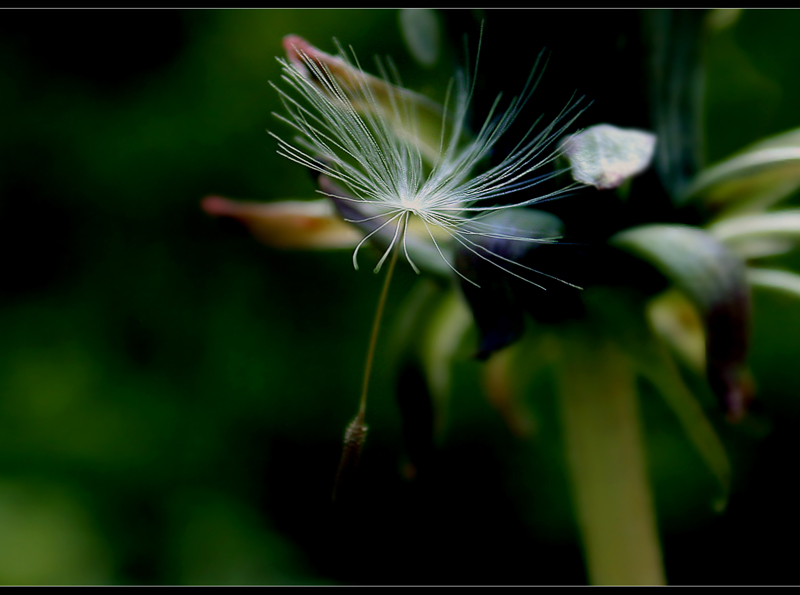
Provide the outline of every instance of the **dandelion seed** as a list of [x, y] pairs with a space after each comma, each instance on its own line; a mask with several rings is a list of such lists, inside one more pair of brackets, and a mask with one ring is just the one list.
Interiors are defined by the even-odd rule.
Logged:
[[[443, 107], [402, 87], [393, 63], [376, 60], [381, 79], [364, 73], [351, 47], [351, 59], [337, 42], [340, 57], [328, 56], [294, 35], [283, 40], [290, 60], [279, 59], [285, 88], [273, 85], [280, 95], [287, 115], [274, 114], [298, 133], [291, 143], [270, 132], [279, 142], [278, 153], [341, 184], [339, 192], [320, 192], [334, 199], [350, 203], [363, 217], [353, 223], [377, 222], [353, 251], [354, 268], [358, 269], [358, 251], [369, 239], [379, 236], [388, 244], [374, 271], [379, 271], [394, 248], [401, 249], [413, 270], [420, 272], [411, 255], [409, 236], [417, 229], [450, 269], [470, 283], [475, 284], [453, 266], [450, 246], [461, 247], [515, 276], [532, 283], [527, 274], [533, 270], [490, 250], [476, 241], [485, 238], [534, 243], [550, 243], [560, 238], [494, 226], [486, 217], [499, 211], [529, 206], [565, 195], [580, 185], [572, 183], [559, 190], [531, 196], [529, 190], [562, 173], [563, 169], [536, 174], [551, 164], [567, 148], [555, 149], [554, 144], [582, 112], [578, 110], [581, 100], [571, 101], [552, 122], [537, 132], [541, 116], [501, 162], [480, 173], [474, 173], [527, 104], [541, 76], [541, 53], [520, 95], [512, 99], [501, 115], [499, 94], [478, 133], [471, 137], [467, 129], [467, 113], [473, 96], [475, 75], [457, 74], [449, 86]], [[433, 134], [429, 122], [435, 116], [438, 134]]]

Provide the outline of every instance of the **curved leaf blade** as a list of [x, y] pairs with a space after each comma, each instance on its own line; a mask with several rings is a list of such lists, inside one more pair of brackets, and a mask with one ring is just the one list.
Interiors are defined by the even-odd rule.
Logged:
[[751, 398], [749, 384], [746, 379], [746, 356], [749, 342], [750, 294], [744, 262], [711, 235], [700, 229], [681, 225], [649, 225], [626, 230], [612, 237], [610, 243], [651, 263], [689, 297], [699, 309], [706, 332], [706, 370], [709, 383], [721, 401], [730, 419], [737, 420], [744, 416], [746, 402]]
[[789, 196], [800, 188], [800, 129], [795, 129], [755, 143], [736, 154], [700, 172], [686, 189], [685, 198], [700, 201], [712, 210], [724, 209], [729, 214], [763, 209]]
[[769, 269], [753, 268], [749, 268], [747, 272], [748, 279], [753, 286], [776, 290], [789, 295], [800, 298], [800, 275], [791, 272]]

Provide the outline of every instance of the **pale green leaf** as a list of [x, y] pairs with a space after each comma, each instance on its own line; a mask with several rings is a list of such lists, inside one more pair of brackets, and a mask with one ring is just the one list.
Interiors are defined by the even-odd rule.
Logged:
[[684, 291], [703, 310], [707, 310], [719, 302], [726, 300], [746, 286], [743, 262], [711, 235], [700, 229], [681, 225], [655, 224], [632, 228], [619, 233], [611, 238], [611, 243], [650, 262]]
[[700, 172], [687, 189], [685, 197], [700, 201], [712, 209], [724, 209], [727, 215], [761, 210], [787, 197], [800, 188], [800, 129], [795, 129], [754, 144], [735, 155]]
[[[432, 396], [437, 403], [439, 411], [445, 411], [452, 382], [452, 363], [457, 359], [456, 354], [461, 346], [466, 333], [472, 326], [472, 315], [461, 297], [454, 291], [449, 291], [439, 303], [428, 320], [421, 348], [421, 360]], [[436, 434], [441, 435], [446, 418], [442, 415], [437, 418]]]
[[800, 240], [800, 211], [795, 210], [761, 214], [755, 214], [723, 219], [708, 227], [708, 231], [719, 240], [723, 242], [739, 255], [746, 258], [755, 258], [779, 254], [787, 251], [794, 247]]
[[732, 218], [727, 218], [710, 225], [707, 229], [714, 237], [725, 242], [762, 236], [774, 237], [781, 236], [793, 239], [800, 239], [800, 211], [794, 210], [786, 210], [771, 213], [757, 214]]
[[440, 36], [440, 28], [437, 16], [433, 9], [400, 9], [399, 14], [400, 28], [405, 42], [412, 56], [421, 64], [428, 67], [434, 65], [439, 58]]
[[648, 344], [638, 344], [636, 350], [632, 350], [631, 354], [637, 363], [640, 373], [651, 382], [663, 397], [676, 416], [688, 438], [720, 485], [721, 494], [714, 504], [717, 510], [723, 509], [727, 503], [731, 481], [731, 465], [724, 447], [716, 431], [703, 410], [698, 400], [687, 387], [672, 359], [653, 338]]
[[690, 298], [699, 309], [706, 332], [706, 371], [709, 384], [722, 403], [730, 419], [739, 421], [745, 412], [745, 405], [750, 396], [751, 387], [747, 381], [746, 362], [750, 313], [750, 293], [743, 261], [710, 234], [698, 228], [680, 225], [661, 225], [655, 224], [628, 229], [611, 237], [611, 243], [650, 262]]
[[747, 272], [749, 282], [756, 287], [762, 287], [779, 291], [800, 298], [800, 275], [790, 272], [778, 270], [749, 268]]
[[741, 18], [742, 8], [719, 8], [717, 9], [711, 9], [706, 18], [706, 26], [715, 33], [720, 32], [734, 25]]

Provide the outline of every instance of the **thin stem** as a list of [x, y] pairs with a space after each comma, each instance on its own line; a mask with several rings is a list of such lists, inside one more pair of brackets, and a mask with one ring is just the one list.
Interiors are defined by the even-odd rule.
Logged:
[[386, 273], [375, 316], [368, 350], [365, 365], [359, 409], [356, 416], [346, 429], [343, 450], [333, 489], [332, 498], [335, 502], [341, 489], [350, 482], [349, 478], [354, 476], [366, 438], [368, 428], [365, 423], [366, 407], [369, 385], [378, 338], [390, 284], [401, 247], [397, 242], [391, 249], [392, 253], [388, 269]]
[[363, 423], [365, 417], [368, 391], [377, 343], [378, 338], [390, 284], [398, 257], [400, 251], [398, 245], [391, 249], [393, 252], [391, 256], [388, 269], [385, 276], [374, 319], [365, 365], [359, 409], [356, 420]]

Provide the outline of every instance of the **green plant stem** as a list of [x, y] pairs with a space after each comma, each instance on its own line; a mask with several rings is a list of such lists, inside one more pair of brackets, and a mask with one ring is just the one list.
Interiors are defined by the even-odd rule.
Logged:
[[590, 583], [601, 585], [653, 585], [665, 583], [662, 557], [650, 487], [647, 476], [634, 373], [626, 356], [612, 343], [581, 330], [565, 333], [558, 374], [562, 417], [573, 497]]
[[367, 435], [368, 427], [365, 422], [367, 397], [378, 337], [387, 299], [390, 284], [398, 257], [399, 248], [395, 247], [391, 256], [388, 269], [385, 276], [375, 315], [366, 359], [358, 413], [346, 429], [343, 450], [332, 493], [332, 499], [336, 501], [341, 489], [350, 482], [356, 471]]

